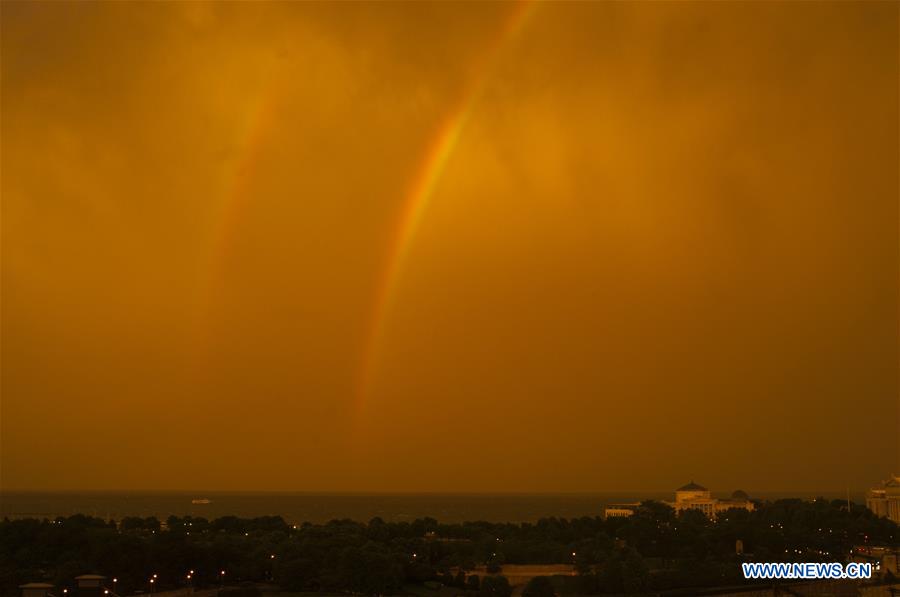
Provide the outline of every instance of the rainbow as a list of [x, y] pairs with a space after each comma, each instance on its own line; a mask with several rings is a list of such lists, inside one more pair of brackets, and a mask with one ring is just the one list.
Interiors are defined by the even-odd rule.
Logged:
[[[538, 5], [540, 0], [515, 0], [515, 6], [503, 20], [498, 32], [485, 49], [468, 86], [464, 88], [457, 101], [436, 131], [404, 197], [384, 259], [384, 267], [377, 280], [373, 301], [373, 307], [363, 339], [360, 369], [355, 390], [355, 413], [361, 415], [372, 386], [380, 347], [384, 338], [390, 309], [413, 242], [444, 169], [454, 150], [503, 48], [519, 33]], [[234, 230], [238, 228], [248, 189], [259, 164], [262, 149], [269, 131], [274, 129], [284, 90], [278, 83], [279, 73], [269, 72], [266, 77], [270, 83], [262, 85], [263, 92], [254, 98], [244, 113], [245, 120], [238, 134], [240, 151], [233, 167], [227, 170], [223, 196], [212, 232], [211, 250], [202, 275], [205, 279], [198, 320], [197, 343], [206, 349], [210, 342], [210, 312], [216, 303], [227, 255], [233, 243]]]
[[482, 93], [502, 49], [520, 32], [538, 4], [537, 0], [519, 0], [486, 50], [469, 85], [463, 90], [457, 102], [437, 130], [405, 196], [386, 255], [385, 266], [378, 279], [367, 333], [364, 338], [360, 371], [356, 392], [355, 414], [362, 414], [373, 385], [379, 350], [385, 335], [390, 310], [415, 237], [446, 166]]
[[221, 290], [227, 258], [234, 241], [235, 231], [240, 223], [240, 214], [246, 202], [246, 195], [258, 167], [267, 135], [275, 127], [277, 114], [283, 93], [282, 87], [271, 83], [271, 74], [261, 86], [261, 92], [251, 97], [250, 102], [242, 112], [243, 117], [236, 132], [238, 152], [232, 165], [224, 169], [224, 175], [221, 182], [222, 198], [215, 211], [210, 229], [209, 250], [201, 264], [198, 274], [197, 299], [194, 338], [198, 358], [204, 359], [211, 344], [211, 328], [214, 318], [212, 314], [218, 301], [218, 294]]

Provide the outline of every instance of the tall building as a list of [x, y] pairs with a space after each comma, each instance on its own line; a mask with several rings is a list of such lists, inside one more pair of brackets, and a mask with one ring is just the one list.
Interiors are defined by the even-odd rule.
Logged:
[[873, 488], [868, 492], [866, 503], [868, 509], [878, 516], [887, 518], [895, 522], [900, 523], [900, 476], [894, 474], [887, 480], [882, 482], [881, 486]]

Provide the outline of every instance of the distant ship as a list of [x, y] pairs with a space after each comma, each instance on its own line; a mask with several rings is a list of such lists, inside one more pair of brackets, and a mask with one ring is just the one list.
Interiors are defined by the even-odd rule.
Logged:
[[211, 500], [207, 498], [199, 498], [195, 499], [192, 499], [192, 504], [198, 505], [199, 504], [211, 504]]

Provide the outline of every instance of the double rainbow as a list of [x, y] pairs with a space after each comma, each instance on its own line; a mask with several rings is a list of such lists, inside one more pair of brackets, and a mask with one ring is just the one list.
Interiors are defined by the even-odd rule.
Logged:
[[[385, 257], [384, 266], [375, 289], [373, 307], [363, 341], [360, 368], [355, 390], [355, 413], [361, 414], [372, 389], [379, 353], [385, 335], [391, 307], [414, 240], [445, 167], [453, 153], [503, 49], [521, 30], [538, 4], [537, 0], [516, 0], [514, 7], [503, 20], [501, 26], [482, 54], [470, 82], [436, 131], [405, 195]], [[207, 273], [205, 310], [214, 303], [224, 257], [228, 252], [252, 178], [258, 167], [262, 147], [269, 132], [274, 126], [283, 90], [277, 84], [265, 86], [267, 92], [257, 97], [250, 110], [242, 137], [241, 152], [228, 182], [225, 200], [222, 205], [213, 240], [213, 252]]]

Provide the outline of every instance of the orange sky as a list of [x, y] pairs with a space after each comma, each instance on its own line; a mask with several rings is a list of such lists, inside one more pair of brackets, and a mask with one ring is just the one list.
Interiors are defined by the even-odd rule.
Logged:
[[186, 489], [412, 491], [546, 491], [665, 490], [694, 478], [715, 489], [824, 491], [867, 487], [900, 467], [898, 434], [898, 3], [333, 3], [2, 3], [2, 375], [0, 485], [3, 489]]

